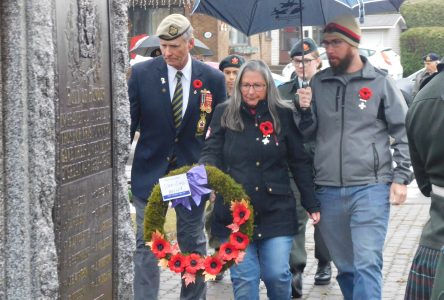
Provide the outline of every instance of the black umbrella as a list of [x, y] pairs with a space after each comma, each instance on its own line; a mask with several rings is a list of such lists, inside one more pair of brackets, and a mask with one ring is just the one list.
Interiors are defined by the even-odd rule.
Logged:
[[216, 18], [224, 22], [237, 29], [248, 36], [262, 32], [292, 26], [300, 26], [301, 40], [302, 38], [302, 26], [326, 25], [330, 21], [338, 17], [345, 15], [353, 15], [363, 20], [365, 13], [372, 14], [399, 11], [400, 6], [404, 0], [196, 0], [192, 13], [202, 13]]
[[[160, 40], [157, 36], [153, 35], [152, 36], [141, 38], [136, 44], [130, 52], [140, 55], [144, 56], [149, 57], [153, 51], [160, 48]], [[213, 51], [201, 41], [195, 37], [194, 39], [195, 43], [194, 48], [189, 52], [193, 55], [213, 56]]]

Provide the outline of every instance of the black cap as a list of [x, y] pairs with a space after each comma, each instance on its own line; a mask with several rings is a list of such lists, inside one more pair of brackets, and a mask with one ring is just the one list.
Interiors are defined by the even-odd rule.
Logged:
[[422, 58], [424, 62], [429, 62], [438, 61], [440, 60], [440, 56], [438, 54], [431, 52], [433, 53], [426, 54], [428, 55], [423, 56], [423, 58]]
[[304, 38], [303, 41], [303, 45], [301, 48], [301, 40], [300, 40], [294, 45], [293, 46], [290, 51], [290, 57], [298, 56], [302, 56], [302, 49], [304, 50], [303, 54], [306, 55], [312, 52], [317, 50], [317, 46], [315, 42], [310, 38]]
[[237, 55], [229, 55], [222, 60], [219, 65], [219, 68], [222, 72], [225, 68], [229, 67], [232, 67], [239, 68], [245, 63], [245, 59], [241, 56]]

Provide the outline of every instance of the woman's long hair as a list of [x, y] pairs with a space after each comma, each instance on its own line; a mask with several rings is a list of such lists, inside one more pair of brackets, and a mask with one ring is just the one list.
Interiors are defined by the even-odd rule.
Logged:
[[278, 115], [277, 108], [280, 107], [290, 108], [290, 106], [283, 101], [280, 97], [276, 87], [270, 70], [264, 62], [260, 60], [251, 60], [243, 64], [235, 81], [232, 97], [228, 100], [228, 105], [222, 116], [221, 123], [222, 127], [230, 129], [234, 131], [244, 131], [244, 124], [241, 115], [241, 105], [242, 101], [241, 84], [244, 73], [247, 71], [257, 72], [261, 74], [266, 83], [266, 91], [267, 89], [266, 99], [268, 103], [268, 108], [272, 118], [275, 131], [278, 133], [280, 132], [280, 121]]

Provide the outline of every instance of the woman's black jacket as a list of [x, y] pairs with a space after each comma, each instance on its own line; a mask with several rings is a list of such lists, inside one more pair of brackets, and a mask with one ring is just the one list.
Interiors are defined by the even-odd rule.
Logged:
[[[218, 167], [243, 186], [250, 198], [254, 209], [254, 230], [253, 239], [261, 239], [282, 236], [295, 235], [297, 231], [297, 225], [296, 202], [291, 191], [288, 170], [291, 171], [301, 194], [303, 207], [310, 213], [319, 211], [319, 203], [315, 200], [313, 184], [312, 169], [309, 156], [304, 149], [301, 135], [293, 121], [291, 108], [278, 107], [278, 116], [282, 127], [278, 134], [274, 133], [269, 137], [269, 143], [263, 143], [263, 135], [259, 128], [261, 123], [267, 121], [272, 121], [267, 101], [260, 101], [254, 113], [243, 104], [241, 106], [241, 117], [244, 123], [244, 130], [240, 132], [221, 127], [221, 117], [227, 106], [227, 102], [221, 104], [216, 107], [199, 163], [209, 164]], [[214, 236], [227, 237], [230, 231], [225, 227], [233, 222], [228, 206], [224, 205], [222, 198], [218, 197], [214, 209], [214, 218], [211, 231]]]

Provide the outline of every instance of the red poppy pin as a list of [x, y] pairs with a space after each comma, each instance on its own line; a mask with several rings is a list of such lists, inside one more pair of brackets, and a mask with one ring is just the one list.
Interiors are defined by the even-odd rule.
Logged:
[[199, 89], [202, 88], [203, 84], [201, 80], [197, 79], [193, 81], [193, 86], [195, 89]]
[[260, 124], [259, 128], [263, 135], [262, 143], [265, 145], [269, 143], [269, 139], [268, 139], [273, 132], [274, 132], [273, 125], [270, 121], [265, 121]]
[[359, 90], [360, 102], [359, 107], [362, 111], [365, 107], [366, 109], [366, 101], [368, 101], [372, 96], [372, 91], [371, 89], [367, 87], [364, 87]]

